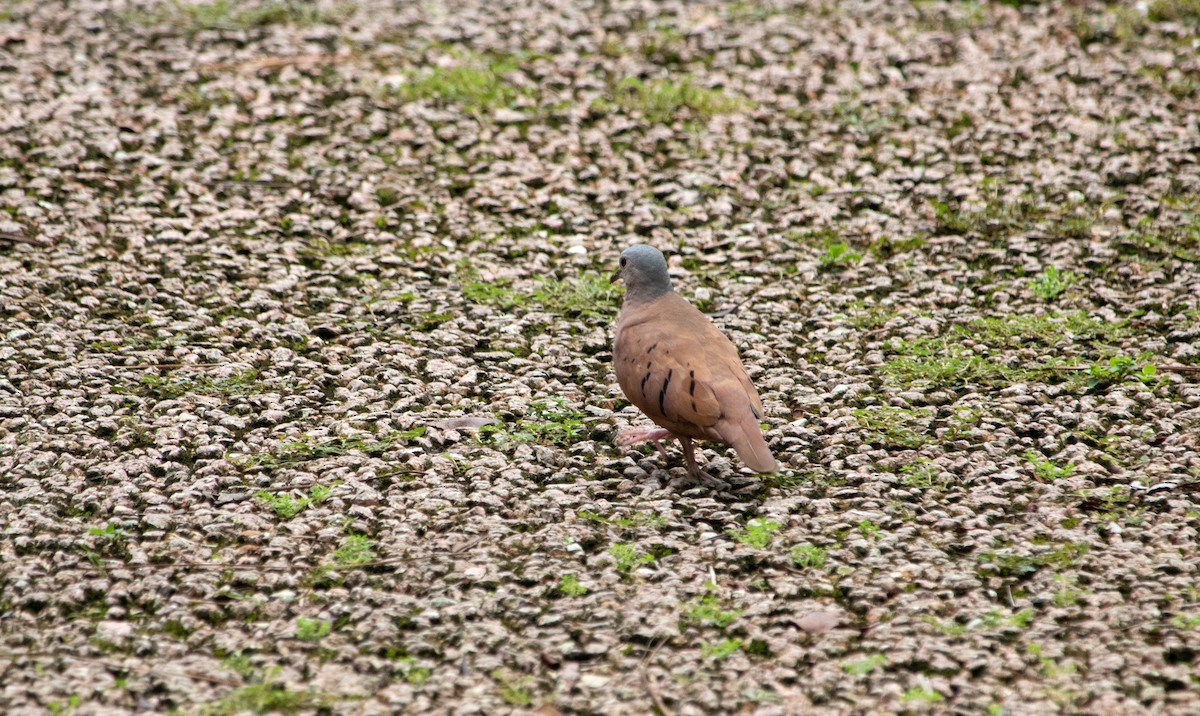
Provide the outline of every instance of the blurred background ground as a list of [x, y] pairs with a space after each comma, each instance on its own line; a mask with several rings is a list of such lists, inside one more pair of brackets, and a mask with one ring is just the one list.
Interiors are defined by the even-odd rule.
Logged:
[[[5, 713], [922, 713], [1192, 713], [1197, 689], [1200, 371], [1200, 5], [1191, 0], [1114, 3], [259, 2], [13, 2], [0, 4], [0, 697]], [[705, 449], [708, 470], [731, 484], [719, 493], [687, 484], [681, 459], [613, 447], [615, 430], [643, 422], [615, 388], [609, 344], [620, 291], [606, 283], [621, 248], [638, 241], [670, 250], [675, 285], [732, 336], [760, 389], [780, 475], [750, 477], [726, 449]]]

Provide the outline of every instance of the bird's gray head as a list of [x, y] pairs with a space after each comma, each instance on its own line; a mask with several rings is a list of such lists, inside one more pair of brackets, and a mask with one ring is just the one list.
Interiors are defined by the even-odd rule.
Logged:
[[632, 303], [647, 301], [673, 291], [665, 258], [659, 250], [648, 245], [640, 244], [627, 248], [620, 256], [618, 269], [612, 276], [612, 281], [623, 280], [626, 285], [625, 302]]

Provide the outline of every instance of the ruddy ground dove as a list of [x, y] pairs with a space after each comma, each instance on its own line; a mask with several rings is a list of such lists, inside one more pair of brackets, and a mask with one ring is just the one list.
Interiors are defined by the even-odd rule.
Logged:
[[618, 382], [627, 398], [661, 428], [644, 428], [622, 431], [615, 440], [622, 446], [651, 440], [665, 457], [661, 439], [678, 438], [691, 476], [701, 478], [694, 454], [692, 439], [712, 440], [730, 445], [748, 467], [757, 472], [775, 472], [779, 468], [763, 437], [759, 423], [763, 414], [762, 405], [733, 344], [705, 315], [673, 290], [663, 253], [649, 245], [635, 245], [622, 252], [613, 281], [624, 280], [626, 291], [615, 332], [613, 360]]

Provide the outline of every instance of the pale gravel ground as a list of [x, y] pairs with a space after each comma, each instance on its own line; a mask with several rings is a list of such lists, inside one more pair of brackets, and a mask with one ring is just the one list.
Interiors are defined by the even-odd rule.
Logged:
[[[273, 707], [337, 713], [1194, 713], [1199, 632], [1200, 444], [1200, 280], [1200, 18], [1093, 4], [858, 3], [829, 5], [518, 2], [293, 4], [258, 27], [235, 15], [206, 30], [185, 10], [117, 2], [17, 3], [0, 5], [0, 233], [0, 261], [0, 709], [7, 713], [238, 713]], [[616, 296], [601, 282], [622, 247], [640, 240], [671, 249], [678, 288], [711, 312], [739, 346], [767, 406], [770, 444], [788, 470], [767, 480], [739, 473], [734, 455], [709, 447], [709, 470], [731, 484], [720, 493], [688, 485], [677, 449], [668, 466], [649, 450], [621, 453], [610, 441], [617, 428], [643, 420], [621, 398], [608, 362]], [[686, 76], [749, 101], [708, 119], [686, 109], [661, 122], [612, 103], [621, 79]], [[479, 57], [509, 58], [503, 109], [403, 93], [429, 67], [479, 64]], [[1089, 383], [1086, 369], [1118, 355], [1159, 366], [1157, 374]], [[1052, 266], [1075, 277], [1058, 296], [1038, 296], [1034, 280]], [[276, 513], [258, 491], [317, 499], [290, 517]], [[762, 549], [735, 539], [754, 518], [779, 524]], [[795, 545], [824, 548], [824, 565], [796, 564]], [[620, 571], [614, 545], [656, 558]], [[821, 261], [843, 240], [862, 260]], [[564, 593], [562, 577], [573, 574], [587, 594]]]

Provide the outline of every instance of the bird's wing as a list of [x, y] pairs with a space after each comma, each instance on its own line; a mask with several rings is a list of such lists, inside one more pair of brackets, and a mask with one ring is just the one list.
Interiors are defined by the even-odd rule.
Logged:
[[761, 413], [761, 405], [732, 344], [707, 318], [683, 298], [671, 294], [636, 309], [619, 322], [614, 349], [614, 362], [618, 380], [627, 397], [656, 423], [671, 430], [697, 437], [720, 438], [712, 429], [730, 410]]

